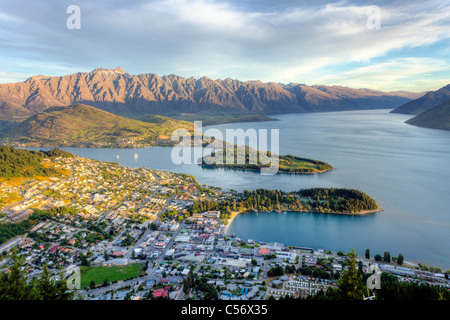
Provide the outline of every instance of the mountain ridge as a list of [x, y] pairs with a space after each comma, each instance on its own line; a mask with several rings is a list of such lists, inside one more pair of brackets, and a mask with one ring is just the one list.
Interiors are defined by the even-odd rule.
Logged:
[[428, 92], [423, 96], [409, 102], [408, 102], [401, 106], [391, 111], [391, 113], [412, 114], [417, 115], [423, 112], [433, 108], [445, 102], [450, 99], [450, 84], [449, 84], [435, 91]]
[[258, 80], [250, 81], [242, 81], [230, 78], [214, 80], [207, 77], [195, 78], [185, 78], [174, 74], [161, 76], [151, 73], [131, 75], [118, 67], [114, 69], [97, 68], [90, 72], [80, 72], [68, 75], [54, 77], [42, 75], [30, 77], [23, 82], [4, 84], [0, 84], [0, 121], [20, 122], [51, 107], [84, 104], [115, 114], [137, 117], [149, 114], [187, 113], [195, 113], [203, 111], [226, 111], [269, 114], [299, 112], [313, 112], [369, 109], [382, 108], [394, 108], [410, 100], [414, 96], [420, 96], [420, 93], [384, 92], [368, 89], [356, 89], [338, 86], [308, 86], [304, 84], [281, 84], [273, 82], [264, 83]]
[[411, 125], [428, 128], [446, 130], [450, 130], [450, 100], [447, 101], [433, 108], [429, 109], [410, 119], [405, 122]]

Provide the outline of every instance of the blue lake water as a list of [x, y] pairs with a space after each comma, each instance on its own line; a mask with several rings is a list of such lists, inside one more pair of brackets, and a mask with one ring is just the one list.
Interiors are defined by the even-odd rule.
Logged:
[[390, 114], [388, 110], [360, 111], [275, 115], [281, 121], [226, 124], [213, 127], [223, 131], [227, 128], [258, 129], [280, 129], [280, 153], [322, 160], [331, 164], [337, 169], [320, 175], [285, 175], [266, 176], [253, 172], [204, 169], [194, 164], [174, 165], [171, 160], [172, 148], [120, 149], [95, 149], [63, 148], [75, 154], [104, 161], [114, 161], [129, 167], [141, 167], [193, 174], [201, 184], [212, 185], [237, 190], [264, 188], [291, 191], [309, 187], [333, 187], [354, 188], [364, 191], [376, 200], [382, 208], [383, 212], [359, 217], [301, 213], [278, 214], [274, 213], [244, 214], [237, 216], [228, 229], [228, 233], [233, 233], [244, 239], [277, 242], [294, 245], [345, 251], [355, 248], [362, 255], [367, 247], [373, 255], [389, 250], [392, 256], [402, 253], [407, 261], [417, 261], [433, 266], [438, 266], [445, 270], [450, 268], [450, 131], [419, 128], [404, 123], [410, 115]]

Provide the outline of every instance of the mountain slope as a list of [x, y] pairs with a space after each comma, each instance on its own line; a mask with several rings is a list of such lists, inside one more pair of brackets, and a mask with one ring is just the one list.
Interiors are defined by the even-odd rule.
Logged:
[[416, 126], [429, 128], [450, 130], [450, 99], [438, 106], [428, 110], [418, 115], [413, 118], [405, 122]]
[[417, 99], [409, 102], [391, 111], [392, 113], [413, 114], [417, 115], [425, 111], [435, 107], [444, 102], [450, 99], [450, 84], [438, 90], [429, 92]]
[[80, 104], [75, 106], [50, 108], [39, 114], [34, 115], [14, 128], [3, 133], [2, 138], [4, 144], [26, 146], [44, 146], [103, 147], [139, 147], [171, 144], [170, 138], [172, 131], [178, 128], [182, 128], [192, 131], [193, 127], [191, 123], [159, 116], [155, 116], [153, 123], [144, 122], [119, 116], [85, 105]]
[[302, 84], [292, 84], [264, 83], [260, 81], [214, 80], [204, 77], [198, 79], [181, 77], [176, 75], [160, 76], [151, 73], [135, 75], [128, 74], [120, 68], [110, 69], [97, 68], [91, 72], [81, 72], [60, 77], [38, 76], [31, 77], [23, 82], [0, 85], [0, 120], [19, 122], [50, 107], [78, 104], [86, 104], [119, 115], [139, 117], [149, 114], [196, 113], [204, 111], [212, 112], [217, 111], [239, 113], [266, 113], [310, 112], [381, 108], [394, 108], [409, 101], [420, 94], [404, 92], [384, 92], [366, 89], [356, 89], [334, 86], [309, 86]]
[[47, 152], [39, 151], [34, 151], [22, 149], [17, 149], [10, 147], [0, 146], [0, 178], [23, 177], [48, 176], [56, 174], [58, 171], [51, 167], [43, 165], [41, 160], [44, 158], [48, 158], [57, 156], [70, 157], [74, 155], [58, 149], [53, 149]]

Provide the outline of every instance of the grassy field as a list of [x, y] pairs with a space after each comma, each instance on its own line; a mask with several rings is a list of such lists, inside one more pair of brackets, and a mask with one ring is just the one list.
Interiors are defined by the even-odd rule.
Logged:
[[134, 263], [126, 266], [103, 266], [91, 267], [81, 273], [81, 288], [83, 288], [90, 285], [91, 281], [94, 281], [96, 285], [102, 285], [107, 278], [108, 282], [124, 280], [140, 276], [144, 270], [144, 265], [139, 263]]

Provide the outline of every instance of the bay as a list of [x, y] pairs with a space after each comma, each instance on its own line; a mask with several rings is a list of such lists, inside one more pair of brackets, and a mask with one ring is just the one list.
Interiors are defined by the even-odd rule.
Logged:
[[243, 214], [237, 216], [227, 231], [243, 239], [252, 239], [258, 241], [279, 242], [284, 244], [348, 252], [352, 247], [361, 255], [369, 247], [372, 256], [389, 250], [392, 256], [402, 253], [407, 261], [417, 261], [446, 270], [450, 268], [450, 131], [428, 129], [411, 126], [404, 123], [411, 115], [390, 114], [388, 110], [368, 110], [338, 112], [272, 115], [281, 121], [239, 123], [211, 126], [223, 132], [227, 129], [280, 129], [280, 154], [290, 154], [325, 161], [334, 166], [335, 170], [319, 175], [294, 175], [280, 174], [273, 176], [265, 176], [258, 173], [217, 169], [204, 169], [194, 164], [175, 165], [171, 160], [172, 148], [118, 149], [95, 149], [67, 148], [63, 149], [84, 157], [105, 161], [113, 161], [129, 167], [145, 166], [149, 168], [190, 174], [194, 175], [199, 183], [240, 191], [262, 188], [292, 191], [312, 187], [331, 187], [359, 189], [374, 198], [382, 208], [383, 212], [362, 216], [344, 216], [304, 213], [279, 214], [275, 213]]

